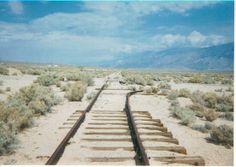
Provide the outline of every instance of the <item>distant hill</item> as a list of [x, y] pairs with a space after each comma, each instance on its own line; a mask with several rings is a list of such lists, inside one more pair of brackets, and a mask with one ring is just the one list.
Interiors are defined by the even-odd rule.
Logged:
[[178, 48], [170, 49], [158, 52], [152, 51], [143, 52], [135, 55], [123, 55], [116, 59], [105, 63], [101, 66], [112, 67], [135, 68], [147, 68], [168, 69], [191, 70], [221, 70], [219, 71], [228, 70], [233, 70], [234, 62], [234, 43], [229, 43], [227, 44], [220, 45], [204, 48]]

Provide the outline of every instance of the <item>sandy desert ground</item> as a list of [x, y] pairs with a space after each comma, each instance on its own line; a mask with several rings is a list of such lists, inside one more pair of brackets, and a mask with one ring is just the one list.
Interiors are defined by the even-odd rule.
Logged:
[[[24, 129], [22, 132], [17, 134], [17, 138], [18, 140], [13, 153], [0, 156], [0, 164], [44, 164], [68, 131], [68, 129], [59, 129], [70, 115], [74, 113], [77, 110], [84, 110], [89, 103], [89, 100], [85, 97], [92, 92], [97, 92], [96, 88], [100, 88], [108, 77], [94, 78], [94, 86], [89, 86], [86, 93], [81, 101], [77, 102], [71, 102], [64, 98], [64, 92], [54, 85], [50, 86], [58, 96], [64, 99], [61, 104], [54, 106], [52, 112], [42, 116], [34, 118], [34, 124], [29, 128]], [[201, 156], [205, 159], [206, 165], [233, 165], [233, 159], [234, 147], [228, 148], [224, 146], [208, 142], [205, 138], [209, 137], [209, 133], [204, 133], [191, 129], [190, 127], [179, 124], [179, 120], [170, 116], [171, 114], [170, 108], [171, 102], [166, 96], [160, 95], [146, 95], [138, 94], [131, 97], [131, 109], [135, 111], [149, 111], [153, 118], [161, 119], [164, 125], [172, 132], [174, 137], [178, 139], [181, 145], [187, 149], [188, 154], [192, 155]], [[3, 91], [9, 86], [11, 90], [0, 95], [0, 101], [6, 101], [8, 96], [17, 92], [20, 88], [32, 84], [37, 77], [38, 76], [22, 74], [16, 69], [10, 67], [10, 75], [0, 75], [0, 80], [4, 81], [0, 87]], [[92, 110], [122, 110], [124, 106], [124, 98], [122, 98], [122, 94], [124, 94], [128, 91], [120, 92], [114, 96], [114, 92], [104, 91], [103, 93]], [[227, 90], [228, 86], [220, 84], [207, 84], [179, 83], [170, 82], [171, 88], [174, 89], [178, 89], [185, 88], [192, 92], [198, 90], [205, 92], [214, 92], [221, 94], [223, 94], [215, 91], [218, 89]], [[86, 161], [83, 163], [81, 159], [75, 160], [77, 155], [74, 146], [80, 141], [81, 133], [84, 132], [84, 125], [83, 125], [71, 141], [71, 142], [64, 154], [65, 156], [58, 162], [60, 164], [86, 164]], [[111, 88], [128, 88], [128, 85], [121, 85], [118, 79], [122, 77], [120, 73], [116, 73], [108, 76], [114, 80], [109, 86]], [[233, 127], [233, 121], [229, 121], [222, 118], [218, 118], [211, 123], [218, 126], [221, 125], [226, 124]], [[190, 98], [178, 97], [177, 99], [181, 107], [183, 107], [193, 104]], [[199, 124], [203, 125], [206, 121], [198, 117], [194, 124]], [[133, 162], [125, 161], [125, 162], [116, 163], [120, 165], [134, 165]], [[85, 120], [84, 124], [90, 121], [90, 116]], [[11, 74], [18, 72], [17, 76]], [[127, 154], [127, 156], [131, 156], [134, 154]], [[115, 154], [119, 154], [118, 150]]]

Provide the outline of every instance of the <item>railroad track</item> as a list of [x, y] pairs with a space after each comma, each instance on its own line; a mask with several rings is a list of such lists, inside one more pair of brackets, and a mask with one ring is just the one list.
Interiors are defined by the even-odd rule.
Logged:
[[130, 97], [137, 92], [130, 92], [130, 90], [124, 89], [105, 89], [105, 84], [103, 86], [89, 105], [84, 111], [77, 111], [72, 114], [63, 125], [60, 129], [68, 129], [69, 131], [47, 162], [46, 165], [61, 164], [104, 164], [143, 165], [205, 165], [204, 160], [199, 156], [188, 156], [185, 148], [179, 145], [178, 140], [174, 138], [172, 134], [162, 123], [160, 119], [153, 119], [148, 111], [132, 111], [129, 102]]

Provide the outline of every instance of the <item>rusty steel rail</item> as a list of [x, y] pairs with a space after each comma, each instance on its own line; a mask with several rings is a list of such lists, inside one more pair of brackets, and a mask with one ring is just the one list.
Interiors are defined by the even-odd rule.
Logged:
[[75, 136], [74, 135], [77, 131], [80, 126], [83, 122], [86, 116], [86, 113], [89, 112], [96, 101], [98, 97], [104, 88], [105, 88], [106, 84], [107, 83], [105, 83], [93, 99], [84, 111], [82, 115], [80, 117], [75, 123], [68, 133], [67, 134], [58, 146], [54, 152], [46, 163], [46, 165], [56, 165], [60, 158], [63, 153], [66, 146], [71, 137]]
[[135, 92], [131, 92], [126, 95], [126, 101], [124, 110], [125, 110], [128, 119], [128, 123], [131, 135], [132, 140], [134, 147], [135, 153], [136, 151], [135, 159], [136, 165], [150, 165], [149, 162], [149, 160], [145, 151], [145, 149], [142, 143], [142, 141], [140, 137], [134, 120], [131, 110], [129, 102], [129, 97], [134, 94], [138, 92], [143, 92], [141, 91], [133, 91]]

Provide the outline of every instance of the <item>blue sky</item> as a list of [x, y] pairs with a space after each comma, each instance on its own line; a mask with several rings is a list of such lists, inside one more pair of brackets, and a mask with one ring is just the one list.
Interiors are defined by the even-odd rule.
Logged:
[[233, 42], [233, 28], [234, 23], [233, 20], [234, 2], [210, 1], [191, 1], [185, 2], [181, 1], [165, 2], [80, 2], [60, 2], [40, 1], [36, 2], [4, 1], [0, 1], [0, 60], [8, 60], [34, 62], [49, 63], [61, 63], [83, 65], [89, 65], [98, 64], [103, 61], [110, 60], [118, 56], [138, 53], [152, 50], [157, 51], [179, 47], [204, 47]]

